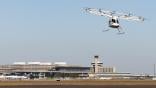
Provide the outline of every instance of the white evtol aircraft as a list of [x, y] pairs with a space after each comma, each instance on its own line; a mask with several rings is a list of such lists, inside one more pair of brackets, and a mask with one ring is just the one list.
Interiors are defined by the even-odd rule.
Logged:
[[[107, 23], [109, 23], [109, 27], [112, 28], [114, 28], [118, 30], [118, 34], [123, 34], [125, 33], [120, 30], [122, 29], [119, 23], [119, 19], [129, 20], [136, 21], [144, 21], [145, 19], [143, 17], [139, 16], [135, 16], [130, 13], [124, 13], [113, 11], [107, 11], [102, 9], [90, 8], [84, 8], [85, 12], [99, 16], [104, 16], [109, 18], [109, 22]], [[103, 31], [106, 31], [111, 30], [109, 29], [105, 30]]]

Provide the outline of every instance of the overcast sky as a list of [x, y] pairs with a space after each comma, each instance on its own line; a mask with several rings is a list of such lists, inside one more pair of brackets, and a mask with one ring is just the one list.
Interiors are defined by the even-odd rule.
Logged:
[[[155, 18], [156, 13], [155, 8], [156, 10], [155, 0], [92, 0], [0, 0], [0, 64], [10, 64], [16, 61], [47, 61], [49, 62], [64, 61], [70, 64], [73, 64], [85, 66], [90, 66], [90, 63], [94, 55], [99, 55], [101, 59], [105, 66], [115, 66], [118, 72], [144, 73], [153, 73], [153, 64], [156, 63], [156, 16]], [[84, 13], [82, 10], [83, 7], [100, 8], [107, 10], [112, 10], [126, 12], [130, 12], [138, 16], [142, 16], [146, 18], [146, 22], [134, 22], [130, 21], [120, 20], [120, 23], [125, 33], [124, 35], [117, 35], [117, 30], [111, 30], [107, 32], [103, 32], [101, 31], [107, 28], [108, 18], [96, 16]]]

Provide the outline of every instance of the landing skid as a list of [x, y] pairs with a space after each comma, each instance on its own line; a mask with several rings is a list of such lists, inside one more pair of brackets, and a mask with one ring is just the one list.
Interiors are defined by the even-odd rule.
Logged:
[[117, 34], [119, 35], [124, 34], [126, 33], [124, 32], [118, 32]]
[[[107, 30], [102, 30], [102, 32], [106, 32], [113, 29], [117, 29], [118, 31], [117, 35], [118, 33], [118, 35], [125, 34], [125, 31], [124, 33], [121, 26], [118, 27], [114, 28], [113, 27], [105, 28]], [[111, 28], [111, 29], [110, 30], [110, 28]]]
[[121, 27], [121, 26], [120, 26], [117, 28], [118, 32], [117, 34], [120, 35], [121, 34], [125, 34], [125, 31], [124, 33]]
[[[118, 33], [117, 32], [118, 35], [125, 34], [125, 32], [123, 32], [119, 29], [117, 27]], [[106, 30], [102, 30], [102, 32], [106, 32], [112, 29], [108, 29]]]
[[102, 30], [102, 32], [106, 32], [110, 30], [111, 29], [106, 29], [108, 30]]

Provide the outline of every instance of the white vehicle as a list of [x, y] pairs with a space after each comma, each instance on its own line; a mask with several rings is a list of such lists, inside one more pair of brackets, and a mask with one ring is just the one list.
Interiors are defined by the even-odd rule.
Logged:
[[1, 74], [0, 79], [27, 79], [27, 77], [25, 76], [20, 76], [12, 75], [4, 76], [6, 75], [2, 75]]
[[155, 76], [153, 79], [152, 77], [152, 80], [156, 80]]
[[[138, 21], [144, 21], [144, 18], [140, 16], [135, 16], [130, 13], [122, 13], [114, 11], [108, 11], [100, 9], [90, 8], [84, 8], [85, 12], [96, 15], [100, 16], [104, 16], [109, 18], [109, 22], [107, 23], [109, 23], [109, 27], [112, 28], [114, 28], [118, 30], [118, 34], [123, 34], [125, 33], [120, 30], [122, 29], [119, 23], [119, 19], [129, 20]], [[111, 30], [109, 29], [105, 30], [103, 31], [106, 31]]]
[[22, 76], [10, 75], [11, 76], [6, 76], [7, 79], [27, 79], [27, 77], [26, 76]]
[[5, 79], [5, 76], [4, 75], [0, 75], [0, 79]]

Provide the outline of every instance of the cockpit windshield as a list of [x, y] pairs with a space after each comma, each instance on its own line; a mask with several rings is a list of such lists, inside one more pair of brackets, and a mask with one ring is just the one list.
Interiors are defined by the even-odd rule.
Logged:
[[118, 23], [120, 22], [116, 19], [112, 19], [112, 22], [114, 23]]
[[112, 22], [115, 23], [115, 19], [112, 19]]

